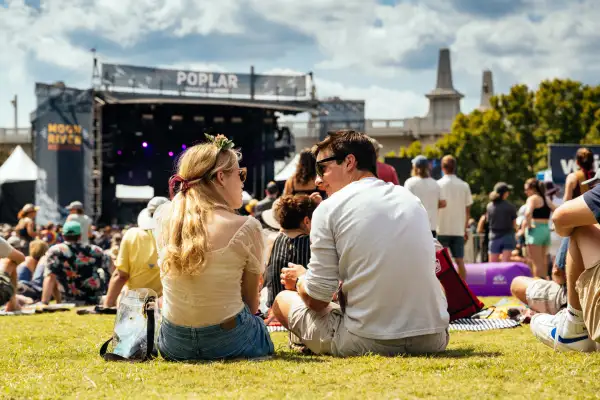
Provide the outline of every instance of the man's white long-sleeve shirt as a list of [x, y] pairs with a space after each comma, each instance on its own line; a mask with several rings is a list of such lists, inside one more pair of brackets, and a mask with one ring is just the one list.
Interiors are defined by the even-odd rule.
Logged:
[[375, 178], [366, 178], [347, 185], [319, 205], [313, 215], [311, 231], [311, 258], [305, 278], [305, 290], [310, 297], [322, 301], [330, 301], [341, 279], [346, 300], [345, 326], [353, 334], [366, 338], [387, 340], [443, 332], [448, 326], [447, 303], [440, 284], [435, 275], [435, 250], [427, 213], [419, 199], [403, 187], [387, 183]]

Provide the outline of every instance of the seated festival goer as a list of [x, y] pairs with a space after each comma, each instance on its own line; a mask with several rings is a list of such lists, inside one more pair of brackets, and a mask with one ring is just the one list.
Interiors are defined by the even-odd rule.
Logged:
[[239, 166], [240, 153], [233, 149], [233, 142], [220, 135], [206, 143], [188, 148], [179, 160], [176, 175], [171, 178], [170, 185], [172, 201], [160, 207], [157, 234], [163, 293], [163, 317], [158, 342], [159, 351], [167, 359], [176, 361], [263, 357], [274, 353], [274, 347], [263, 320], [255, 315], [259, 307], [259, 286], [264, 267], [264, 241], [260, 222], [254, 218], [237, 215], [234, 211], [242, 207], [242, 192], [247, 170]]
[[567, 305], [566, 279], [564, 272], [555, 266], [552, 272], [552, 280], [548, 280], [523, 276], [515, 277], [511, 284], [511, 293], [520, 300], [525, 303], [533, 310], [540, 313], [545, 313], [553, 315], [557, 313]]
[[[374, 148], [366, 135], [353, 131], [332, 132], [314, 148], [318, 173], [317, 184], [326, 190], [329, 197], [314, 210], [311, 226], [311, 259], [306, 270], [302, 265], [283, 270], [282, 278], [287, 288], [297, 287], [297, 292], [286, 290], [277, 296], [272, 309], [280, 323], [293, 332], [314, 353], [347, 356], [371, 353], [387, 355], [406, 353], [432, 353], [444, 351], [449, 341], [447, 303], [440, 284], [435, 274], [435, 248], [427, 212], [418, 198], [402, 187], [376, 179], [376, 158]], [[340, 306], [331, 302], [341, 280], [343, 282], [339, 298]]]
[[47, 243], [43, 241], [38, 239], [30, 242], [29, 247], [29, 255], [25, 257], [25, 261], [19, 265], [17, 269], [18, 281], [26, 282], [30, 282], [32, 279], [39, 261], [46, 253], [49, 247]]
[[19, 251], [13, 248], [7, 241], [0, 237], [0, 306], [6, 304], [5, 311], [8, 312], [18, 312], [20, 307], [16, 299], [17, 275], [17, 265], [21, 263], [25, 260], [25, 256]]
[[156, 226], [153, 214], [159, 206], [168, 202], [166, 197], [155, 197], [149, 201], [146, 208], [141, 211], [138, 218], [138, 227], [129, 229], [123, 237], [115, 265], [115, 270], [110, 281], [106, 297], [104, 301], [104, 307], [116, 307], [117, 299], [126, 284], [129, 289], [148, 288], [156, 292], [158, 296], [162, 296], [162, 287], [158, 265], [158, 261], [155, 238], [153, 232]]
[[310, 232], [312, 215], [317, 205], [308, 195], [284, 195], [273, 204], [273, 211], [277, 220], [280, 224], [281, 230], [273, 244], [267, 266], [265, 283], [268, 290], [267, 306], [271, 307], [275, 298], [284, 289], [280, 277], [282, 269], [288, 267], [288, 263], [307, 265], [310, 258]]
[[64, 288], [66, 301], [93, 305], [97, 304], [105, 290], [110, 273], [111, 261], [98, 246], [80, 243], [81, 235], [87, 233], [82, 231], [80, 223], [76, 221], [67, 221], [63, 227], [64, 243], [58, 244], [51, 247], [46, 254], [45, 267], [45, 274], [41, 302], [48, 305], [53, 295], [58, 303], [62, 300], [56, 296], [57, 283]]
[[552, 218], [556, 232], [561, 236], [570, 238], [568, 252], [566, 259], [567, 307], [554, 316], [547, 314], [538, 314], [533, 317], [531, 323], [532, 332], [543, 343], [557, 350], [566, 351], [592, 352], [596, 350], [596, 342], [600, 342], [600, 252], [598, 244], [600, 239], [600, 195], [600, 172], [595, 177], [581, 184], [594, 187], [575, 199], [566, 202], [555, 211]]

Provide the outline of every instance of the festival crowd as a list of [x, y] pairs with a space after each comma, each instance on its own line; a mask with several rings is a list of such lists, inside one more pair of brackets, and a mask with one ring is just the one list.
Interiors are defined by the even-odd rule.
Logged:
[[[29, 204], [22, 208], [16, 228], [5, 227], [0, 242], [0, 301], [5, 313], [17, 314], [27, 306], [66, 302], [114, 310], [125, 290], [150, 289], [158, 295], [162, 318], [157, 345], [163, 358], [175, 361], [265, 357], [275, 353], [267, 326], [274, 319], [291, 332], [290, 343], [316, 354], [347, 356], [374, 353], [385, 355], [443, 352], [449, 343], [447, 297], [436, 275], [436, 250], [448, 247], [461, 278], [468, 276], [464, 260], [465, 241], [474, 230], [484, 234], [489, 262], [518, 260], [531, 266], [533, 278], [517, 277], [512, 284], [513, 294], [537, 312], [531, 319], [531, 330], [541, 342], [560, 350], [595, 351], [600, 337], [600, 308], [598, 304], [600, 253], [595, 245], [600, 238], [600, 184], [600, 175], [593, 172], [593, 154], [584, 147], [577, 152], [578, 171], [568, 176], [562, 206], [554, 205], [555, 187], [532, 178], [523, 187], [528, 200], [519, 211], [508, 199], [514, 188], [502, 182], [496, 183], [485, 212], [477, 225], [470, 215], [472, 196], [469, 185], [456, 175], [457, 161], [451, 154], [442, 158], [443, 178], [433, 179], [429, 162], [423, 155], [412, 160], [412, 176], [401, 186], [394, 168], [378, 161], [380, 146], [377, 141], [359, 132], [347, 130], [331, 132], [324, 140], [301, 152], [296, 172], [282, 188], [275, 182], [268, 183], [263, 200], [247, 199], [243, 190], [247, 170], [239, 165], [243, 155], [222, 135], [187, 149], [177, 162], [177, 173], [169, 180], [170, 198], [154, 197], [139, 215], [136, 227], [96, 229], [80, 201], [69, 205], [70, 214], [63, 225], [35, 226], [37, 207]], [[549, 257], [551, 229], [564, 238], [556, 257]]]

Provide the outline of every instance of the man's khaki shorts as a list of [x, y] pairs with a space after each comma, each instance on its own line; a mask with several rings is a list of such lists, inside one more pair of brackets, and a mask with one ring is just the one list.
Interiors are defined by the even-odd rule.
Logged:
[[308, 309], [302, 300], [298, 297], [295, 303], [291, 305], [288, 317], [291, 331], [313, 352], [317, 354], [330, 354], [336, 356], [357, 356], [371, 353], [384, 355], [438, 353], [445, 350], [449, 341], [448, 330], [438, 333], [392, 340], [379, 340], [359, 337], [348, 331], [344, 325], [344, 316], [339, 306], [332, 302], [325, 310], [318, 312]]
[[535, 311], [541, 313], [555, 314], [567, 305], [567, 297], [565, 288], [555, 282], [542, 279], [535, 279], [526, 289], [526, 297], [528, 306]]
[[576, 287], [582, 308], [585, 324], [588, 330], [589, 335], [595, 342], [600, 342], [600, 261], [596, 265], [591, 268], [587, 269], [581, 274], [576, 283]]

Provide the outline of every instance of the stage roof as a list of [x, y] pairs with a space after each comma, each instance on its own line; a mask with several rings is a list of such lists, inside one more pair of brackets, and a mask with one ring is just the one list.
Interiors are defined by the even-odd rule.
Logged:
[[318, 101], [281, 101], [257, 99], [252, 100], [248, 99], [213, 97], [183, 96], [172, 95], [125, 92], [107, 91], [100, 91], [95, 93], [96, 97], [107, 104], [180, 104], [203, 105], [224, 106], [267, 109], [280, 112], [286, 114], [295, 114], [305, 112], [318, 113]]

